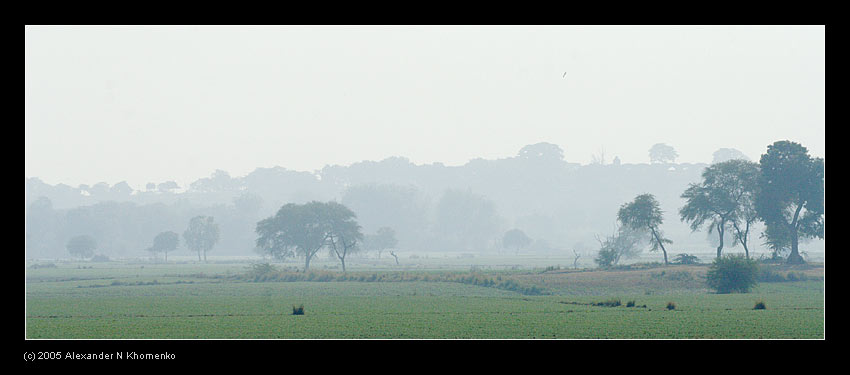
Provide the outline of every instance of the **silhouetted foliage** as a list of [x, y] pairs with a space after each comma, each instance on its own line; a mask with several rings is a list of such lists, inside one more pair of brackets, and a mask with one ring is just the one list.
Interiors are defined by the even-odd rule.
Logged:
[[518, 229], [513, 229], [506, 232], [505, 233], [502, 239], [502, 245], [506, 248], [513, 248], [517, 254], [520, 249], [528, 246], [532, 243], [532, 239], [527, 236], [522, 230]]
[[663, 243], [672, 243], [672, 241], [663, 237], [660, 226], [663, 222], [663, 213], [660, 209], [659, 204], [652, 194], [641, 194], [632, 201], [621, 206], [617, 216], [619, 221], [625, 226], [638, 231], [649, 230], [651, 234], [650, 242], [652, 246], [651, 251], [656, 251], [660, 248], [662, 250], [664, 258], [664, 263], [668, 265], [667, 253]]
[[652, 146], [649, 151], [650, 163], [673, 163], [678, 156], [678, 154], [673, 147], [667, 145], [663, 143], [659, 143]]
[[219, 227], [212, 216], [198, 216], [190, 219], [189, 226], [183, 234], [184, 240], [187, 247], [190, 251], [194, 251], [198, 253], [199, 262], [201, 259], [201, 253], [203, 253], [203, 260], [207, 262], [206, 253], [213, 248], [215, 244], [219, 241]]
[[66, 247], [70, 254], [82, 258], [88, 258], [94, 255], [94, 250], [97, 249], [97, 243], [94, 238], [88, 235], [80, 235], [71, 238], [67, 243]]
[[759, 182], [759, 192], [756, 196], [755, 205], [756, 210], [769, 229], [765, 233], [770, 239], [773, 245], [779, 247], [785, 244], [790, 245], [789, 263], [803, 263], [798, 249], [799, 237], [816, 238], [824, 238], [824, 160], [820, 158], [812, 158], [805, 147], [797, 143], [788, 141], [778, 141], [768, 147], [767, 153], [762, 155], [760, 160], [761, 172]]

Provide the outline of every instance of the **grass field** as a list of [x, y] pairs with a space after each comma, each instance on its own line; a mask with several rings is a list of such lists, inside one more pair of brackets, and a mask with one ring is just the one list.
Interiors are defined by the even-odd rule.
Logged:
[[[63, 263], [50, 268], [26, 268], [26, 339], [483, 339], [824, 339], [824, 292], [823, 267], [810, 267], [804, 271], [811, 276], [802, 281], [761, 283], [750, 293], [719, 295], [705, 289], [702, 279], [706, 266], [659, 266], [617, 271], [591, 271], [536, 268], [521, 270], [467, 270], [349, 271], [344, 278], [340, 271], [319, 271], [306, 282], [303, 271], [295, 281], [258, 281], [244, 276], [249, 270], [247, 263], [184, 264], [138, 264], [113, 262], [105, 263]], [[292, 315], [294, 306], [304, 305], [304, 315]], [[606, 306], [600, 302], [619, 300], [620, 306]], [[758, 301], [764, 301], [766, 309], [753, 309]]]

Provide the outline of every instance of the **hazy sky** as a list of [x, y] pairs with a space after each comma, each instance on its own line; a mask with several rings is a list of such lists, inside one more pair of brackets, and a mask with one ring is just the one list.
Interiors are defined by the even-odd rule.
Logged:
[[25, 27], [25, 177], [38, 177], [48, 183], [84, 184], [126, 182], [140, 190], [146, 182], [176, 181], [183, 186], [220, 168], [242, 177], [257, 168], [279, 166], [302, 171], [317, 170], [328, 164], [347, 164], [402, 155], [417, 164], [461, 165], [473, 158], [493, 159], [514, 156], [522, 146], [543, 141], [560, 145], [568, 161], [586, 164], [603, 149], [608, 162], [618, 155], [623, 163], [648, 163], [648, 149], [657, 142], [675, 147], [681, 162], [710, 162], [717, 148], [737, 148], [755, 161], [773, 141], [788, 139], [805, 145], [814, 156], [825, 156], [825, 35], [824, 26], [680, 26], [310, 26], [115, 26]]

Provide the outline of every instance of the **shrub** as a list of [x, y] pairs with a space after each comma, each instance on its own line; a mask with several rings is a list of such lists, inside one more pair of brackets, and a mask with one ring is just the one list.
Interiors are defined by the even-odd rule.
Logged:
[[698, 257], [694, 255], [690, 255], [686, 253], [681, 253], [683, 254], [678, 254], [674, 259], [673, 263], [680, 264], [700, 264], [699, 259]]
[[635, 305], [635, 301], [633, 300], [627, 302], [626, 307], [634, 307]]
[[753, 309], [756, 310], [766, 309], [766, 306], [764, 302], [762, 301], [757, 301]]
[[304, 307], [302, 303], [301, 305], [297, 307], [293, 305], [293, 310], [292, 315], [304, 315]]
[[666, 308], [669, 310], [675, 310], [676, 308], [676, 304], [673, 302], [668, 302]]
[[714, 289], [720, 294], [735, 292], [747, 293], [757, 283], [758, 267], [756, 262], [746, 258], [742, 255], [732, 254], [728, 254], [719, 258], [715, 258], [706, 275], [706, 281], [709, 288]]

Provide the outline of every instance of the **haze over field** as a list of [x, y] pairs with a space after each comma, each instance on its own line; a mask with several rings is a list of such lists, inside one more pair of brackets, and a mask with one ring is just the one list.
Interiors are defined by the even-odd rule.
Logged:
[[[280, 350], [266, 342], [254, 349], [241, 344], [246, 339], [821, 339], [825, 338], [825, 26], [25, 26], [25, 362], [153, 361], [173, 367], [174, 360], [221, 358], [279, 358]], [[163, 341], [200, 349], [189, 340], [232, 340], [239, 348], [220, 346], [194, 356]], [[92, 346], [59, 349], [51, 340], [92, 341]], [[158, 340], [152, 345], [114, 345], [113, 340]]]
[[416, 164], [462, 165], [475, 158], [494, 159], [511, 157], [523, 146], [544, 141], [560, 145], [568, 162], [586, 164], [603, 152], [609, 162], [616, 156], [624, 163], [648, 163], [647, 149], [655, 143], [667, 143], [679, 152], [678, 162], [709, 163], [718, 148], [736, 148], [755, 161], [773, 141], [789, 139], [807, 146], [814, 157], [825, 156], [825, 34], [823, 26], [341, 26], [109, 26], [25, 27], [25, 174], [51, 184], [88, 185], [126, 181], [137, 190], [147, 183], [174, 180], [182, 187], [219, 169], [241, 177], [257, 168], [280, 166], [300, 172], [401, 155]]
[[[447, 248], [462, 251], [497, 249], [502, 232], [517, 227], [529, 233], [541, 253], [596, 249], [598, 236], [612, 233], [618, 207], [643, 192], [656, 195], [665, 213], [665, 227], [679, 251], [710, 252], [713, 236], [692, 232], [676, 215], [684, 200], [679, 196], [724, 149], [756, 163], [772, 142], [785, 139], [803, 144], [814, 158], [825, 156], [825, 39], [823, 26], [580, 26], [47, 26], [25, 28], [25, 169], [28, 224], [58, 222], [47, 238], [29, 239], [28, 255], [53, 256], [63, 252], [68, 235], [94, 231], [102, 234], [103, 247], [118, 256], [140, 256], [159, 230], [183, 231], [192, 215], [216, 216], [224, 226], [219, 255], [252, 254], [255, 224], [289, 202], [336, 200], [352, 207], [367, 233], [392, 224], [403, 247], [419, 251]], [[452, 230], [471, 220], [480, 224], [466, 228], [477, 233], [478, 243], [451, 243]], [[651, 163], [649, 149], [658, 143], [673, 147], [676, 157]], [[37, 221], [30, 206], [41, 197], [49, 199], [41, 202], [43, 216]], [[462, 206], [479, 216], [466, 218], [448, 208]], [[822, 239], [809, 244], [811, 251], [822, 251]]]

